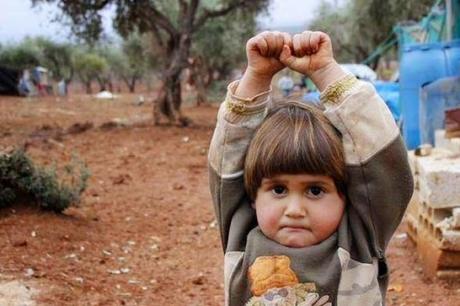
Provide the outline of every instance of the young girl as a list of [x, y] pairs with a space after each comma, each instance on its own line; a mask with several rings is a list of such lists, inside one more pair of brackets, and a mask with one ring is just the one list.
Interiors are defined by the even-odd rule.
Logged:
[[[250, 39], [246, 46], [248, 66], [241, 80], [230, 83], [226, 98], [219, 111], [217, 124], [209, 150], [210, 186], [224, 249], [225, 305], [384, 305], [388, 279], [388, 269], [385, 256], [385, 248], [399, 223], [412, 194], [413, 184], [405, 147], [390, 113], [371, 85], [346, 74], [334, 60], [330, 38], [324, 33], [307, 31], [290, 37], [287, 33], [265, 32]], [[286, 67], [303, 74], [312, 80], [321, 92], [321, 101], [325, 110], [294, 101], [272, 102], [270, 84], [274, 74]]]

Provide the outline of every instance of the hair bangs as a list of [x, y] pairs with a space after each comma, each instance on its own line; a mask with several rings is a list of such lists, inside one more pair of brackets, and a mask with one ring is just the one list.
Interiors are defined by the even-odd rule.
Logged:
[[258, 188], [263, 178], [268, 178], [283, 174], [297, 174], [306, 173], [316, 175], [324, 175], [332, 177], [336, 183], [338, 189], [342, 189], [342, 184], [345, 180], [344, 173], [345, 163], [343, 157], [343, 151], [340, 137], [330, 122], [326, 119], [321, 110], [313, 106], [295, 103], [285, 103], [272, 110], [264, 121], [251, 142], [246, 159], [245, 168], [245, 182], [248, 193], [254, 199]]

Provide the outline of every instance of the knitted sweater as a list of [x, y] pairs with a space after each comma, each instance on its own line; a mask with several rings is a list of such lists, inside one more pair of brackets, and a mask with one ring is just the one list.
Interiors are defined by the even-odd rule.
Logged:
[[[217, 123], [210, 147], [209, 158], [210, 187], [224, 250], [224, 269], [225, 305], [235, 306], [248, 305], [338, 305], [343, 306], [384, 305], [389, 271], [385, 256], [386, 246], [401, 220], [413, 191], [413, 182], [407, 159], [406, 148], [390, 112], [371, 84], [360, 81], [355, 82], [331, 100], [323, 99], [326, 116], [342, 134], [347, 174], [347, 201], [345, 211], [337, 231], [325, 240], [315, 245], [301, 248], [289, 248], [269, 239], [263, 234], [257, 224], [255, 212], [245, 191], [243, 178], [244, 160], [247, 148], [255, 131], [263, 120], [271, 100], [270, 90], [250, 99], [244, 99], [233, 95], [239, 81], [229, 84], [226, 99], [220, 108]], [[248, 273], [250, 268], [260, 273], [249, 282]], [[340, 80], [327, 88], [335, 87], [340, 86]], [[280, 288], [277, 283], [289, 284]]]

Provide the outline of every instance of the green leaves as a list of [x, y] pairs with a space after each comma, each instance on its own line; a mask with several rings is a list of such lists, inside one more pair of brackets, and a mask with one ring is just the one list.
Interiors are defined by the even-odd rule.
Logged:
[[342, 6], [336, 7], [329, 3], [324, 1], [317, 12], [317, 16], [309, 25], [310, 29], [325, 31], [331, 36], [335, 50], [335, 55], [338, 60], [342, 62], [360, 62], [369, 56], [375, 48], [391, 34], [394, 26], [399, 22], [410, 20], [418, 20], [423, 16], [427, 14], [434, 2], [433, 0], [409, 0], [405, 1], [393, 0], [384, 1], [376, 0], [350, 0]]
[[[81, 193], [87, 188], [87, 181], [90, 175], [88, 170], [84, 164], [74, 158], [70, 164], [66, 166], [63, 175], [65, 175], [65, 180], [58, 180], [56, 169], [36, 167], [32, 161], [23, 150], [16, 150], [10, 154], [6, 154], [0, 153], [0, 207], [6, 207], [22, 201], [35, 203], [42, 208], [57, 212], [61, 212], [72, 205], [78, 205]], [[78, 165], [79, 173], [75, 170]]]

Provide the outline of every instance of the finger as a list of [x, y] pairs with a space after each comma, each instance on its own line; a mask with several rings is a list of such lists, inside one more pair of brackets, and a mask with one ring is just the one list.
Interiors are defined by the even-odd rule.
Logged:
[[310, 31], [306, 31], [301, 34], [301, 47], [303, 51], [306, 55], [311, 55], [312, 53], [311, 47], [310, 44], [310, 39], [312, 32]]
[[276, 39], [274, 33], [272, 32], [264, 32], [263, 35], [264, 40], [266, 41], [267, 47], [267, 52], [265, 56], [267, 57], [271, 57], [274, 56], [275, 52]]
[[285, 44], [286, 45], [292, 50], [293, 48], [292, 42], [292, 38], [290, 34], [286, 32], [285, 32], [280, 33], [283, 35], [283, 39], [284, 43], [283, 44], [283, 49]]
[[318, 52], [319, 48], [320, 38], [321, 40], [321, 34], [318, 32], [313, 32], [311, 36], [310, 37], [310, 41], [309, 43], [313, 54]]
[[257, 42], [259, 38], [259, 36], [258, 35], [251, 38], [247, 41], [246, 47], [246, 51], [248, 52], [255, 51], [259, 52], [258, 45], [257, 47]]
[[280, 62], [286, 66], [289, 67], [294, 70], [298, 70], [297, 69], [299, 65], [299, 58], [293, 55], [289, 46], [285, 44], [279, 58]]
[[257, 50], [261, 56], [266, 57], [269, 51], [269, 47], [267, 42], [263, 36], [258, 36], [255, 43], [255, 46]]
[[283, 49], [284, 43], [284, 37], [282, 33], [280, 32], [275, 32], [275, 39], [276, 43], [275, 50], [275, 54], [274, 56], [278, 59]]
[[331, 38], [327, 34], [322, 32], [318, 32], [320, 36], [320, 40], [318, 46], [319, 49], [322, 45], [324, 46], [332, 51], [332, 45]]
[[302, 57], [305, 55], [302, 50], [301, 45], [301, 35], [299, 34], [295, 34], [293, 38], [293, 43], [294, 55], [298, 57]]
[[331, 48], [331, 42], [329, 36], [323, 32], [317, 31], [316, 33], [315, 31], [313, 36], [312, 34], [312, 39], [311, 44], [314, 46], [315, 52], [318, 52], [322, 47]]

